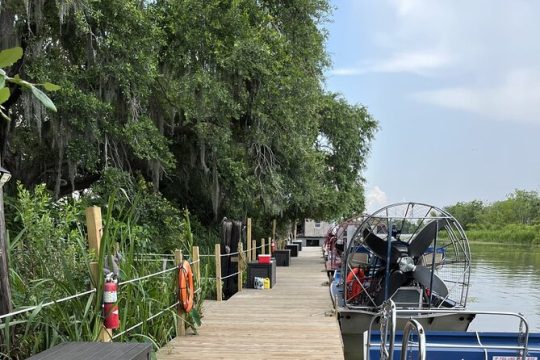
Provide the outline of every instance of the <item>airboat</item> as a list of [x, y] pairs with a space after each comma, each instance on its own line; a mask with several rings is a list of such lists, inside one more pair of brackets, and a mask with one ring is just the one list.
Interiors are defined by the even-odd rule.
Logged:
[[373, 320], [380, 321], [377, 316], [383, 304], [391, 300], [397, 309], [396, 327], [401, 330], [411, 318], [417, 321], [427, 331], [466, 331], [476, 314], [466, 311], [470, 274], [470, 252], [468, 240], [461, 226], [455, 218], [445, 211], [431, 205], [410, 202], [389, 205], [363, 218], [341, 255], [340, 267], [333, 272], [330, 290], [340, 324], [347, 358], [362, 358], [365, 334]]
[[325, 237], [325, 240], [323, 244], [323, 252], [325, 260], [325, 267], [328, 275], [332, 275], [337, 270], [341, 269], [343, 252], [349, 243], [358, 228], [367, 216], [362, 214], [351, 217], [340, 223], [330, 227]]

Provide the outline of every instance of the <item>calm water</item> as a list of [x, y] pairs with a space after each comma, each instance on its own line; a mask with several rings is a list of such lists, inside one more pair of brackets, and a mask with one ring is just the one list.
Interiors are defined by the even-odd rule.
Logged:
[[[471, 244], [472, 269], [471, 274], [471, 286], [469, 292], [468, 309], [473, 310], [490, 310], [520, 312], [524, 314], [528, 321], [532, 331], [540, 332], [540, 247], [484, 244]], [[509, 321], [507, 317], [489, 317], [480, 315], [473, 322], [468, 330], [495, 331], [518, 331], [518, 321]]]

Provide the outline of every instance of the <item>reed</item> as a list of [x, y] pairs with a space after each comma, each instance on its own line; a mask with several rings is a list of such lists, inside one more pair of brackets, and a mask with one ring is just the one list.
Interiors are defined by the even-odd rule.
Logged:
[[489, 242], [515, 244], [528, 244], [533, 245], [540, 244], [540, 225], [508, 224], [500, 227], [486, 228], [480, 228], [468, 230], [466, 232], [468, 239], [472, 242]]
[[[121, 254], [119, 282], [174, 268], [174, 262], [168, 257], [149, 260], [144, 254], [152, 252], [174, 253], [170, 250], [158, 245], [159, 239], [149, 238], [149, 234], [159, 233], [158, 224], [144, 222], [141, 212], [145, 210], [142, 206], [146, 193], [137, 193], [126, 201], [125, 194], [109, 196], [105, 206], [104, 226], [100, 254], [89, 252], [86, 240], [84, 209], [90, 204], [86, 198], [53, 201], [45, 188], [38, 186], [32, 193], [19, 185], [18, 197], [9, 201], [6, 208], [11, 214], [8, 223], [10, 229], [8, 257], [10, 262], [10, 276], [15, 310], [27, 306], [38, 306], [33, 310], [0, 321], [0, 332], [4, 340], [0, 347], [0, 358], [22, 359], [65, 341], [97, 341], [102, 321], [101, 292], [99, 291], [58, 304], [43, 306], [49, 301], [90, 290], [90, 273], [88, 265], [91, 260], [99, 260], [100, 282], [103, 281], [103, 258], [118, 248]], [[140, 341], [151, 342], [155, 348], [162, 346], [176, 335], [176, 322], [181, 321], [173, 304], [177, 301], [177, 272], [173, 270], [164, 274], [120, 286], [118, 294], [121, 326], [113, 335], [132, 329], [117, 337], [113, 341]], [[211, 293], [210, 265], [202, 263], [202, 278], [194, 310], [184, 319], [194, 330], [200, 322], [203, 299]], [[181, 248], [188, 259], [193, 239], [189, 223], [189, 213], [177, 213], [187, 226], [178, 227], [176, 247]], [[154, 316], [165, 309], [161, 315]]]

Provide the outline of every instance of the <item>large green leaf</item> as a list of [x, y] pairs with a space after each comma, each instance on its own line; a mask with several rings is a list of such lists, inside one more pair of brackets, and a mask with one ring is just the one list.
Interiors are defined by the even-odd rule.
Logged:
[[0, 73], [0, 88], [3, 88], [5, 85], [5, 77], [4, 75]]
[[51, 91], [56, 91], [60, 89], [61, 89], [61, 87], [55, 84], [48, 82], [46, 82], [41, 85], [46, 89], [44, 90]]
[[6, 67], [11, 65], [18, 61], [22, 56], [23, 54], [23, 50], [19, 47], [14, 47], [16, 48], [5, 49], [7, 50], [0, 51], [0, 67]]
[[8, 100], [10, 96], [10, 92], [9, 88], [5, 87], [1, 87], [3, 88], [0, 88], [0, 104], [2, 104]]
[[57, 110], [54, 104], [50, 98], [44, 93], [40, 90], [34, 86], [32, 86], [31, 89], [34, 96], [47, 108], [55, 112], [57, 111]]

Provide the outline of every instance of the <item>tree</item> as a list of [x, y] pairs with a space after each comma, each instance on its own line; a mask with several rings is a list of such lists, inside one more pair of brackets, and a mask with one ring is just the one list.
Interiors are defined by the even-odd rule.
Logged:
[[[9, 123], [0, 135], [5, 158], [15, 177], [29, 187], [45, 182], [56, 198], [93, 186], [108, 168], [116, 168], [151, 181], [154, 191], [162, 193], [181, 207], [186, 207], [206, 225], [214, 224], [223, 217], [268, 216], [334, 218], [360, 211], [363, 207], [362, 169], [377, 125], [364, 107], [349, 104], [337, 94], [327, 94], [323, 87], [323, 73], [329, 63], [325, 48], [324, 24], [331, 8], [326, 0], [295, 0], [286, 2], [242, 0], [238, 1], [162, 0], [147, 2], [135, 0], [98, 2], [86, 0], [33, 2], [28, 9], [20, 1], [8, 0], [0, 5], [0, 21], [12, 28], [11, 37], [25, 48], [25, 60], [17, 70], [28, 79], [55, 79], [62, 87], [53, 98], [59, 110], [56, 114], [44, 112], [37, 102], [22, 93], [9, 104], [9, 111], [21, 121]], [[321, 147], [320, 139], [326, 139], [331, 150]]]
[[482, 214], [484, 209], [484, 205], [482, 201], [476, 200], [468, 202], [459, 202], [452, 206], [446, 207], [445, 210], [449, 212], [453, 216], [454, 216], [463, 227], [466, 230], [470, 228], [470, 226], [478, 224], [481, 219]]
[[[21, 47], [12, 48], [0, 51], [0, 114], [4, 121], [10, 121], [9, 115], [5, 113], [6, 108], [1, 104], [5, 104], [10, 98], [11, 92], [6, 83], [11, 83], [20, 86], [21, 88], [30, 90], [35, 98], [41, 102], [46, 107], [51, 110], [56, 111], [55, 106], [48, 96], [31, 83], [21, 79], [18, 73], [12, 77], [8, 75], [4, 69], [13, 65], [22, 58], [23, 52]], [[7, 244], [5, 234], [6, 229], [5, 224], [3, 187], [0, 187], [0, 315], [6, 314], [11, 311], [11, 292], [9, 280], [9, 266], [7, 256]], [[48, 82], [40, 85], [47, 90], [54, 91], [59, 90], [58, 86]], [[0, 167], [2, 164], [2, 156], [0, 156]]]

